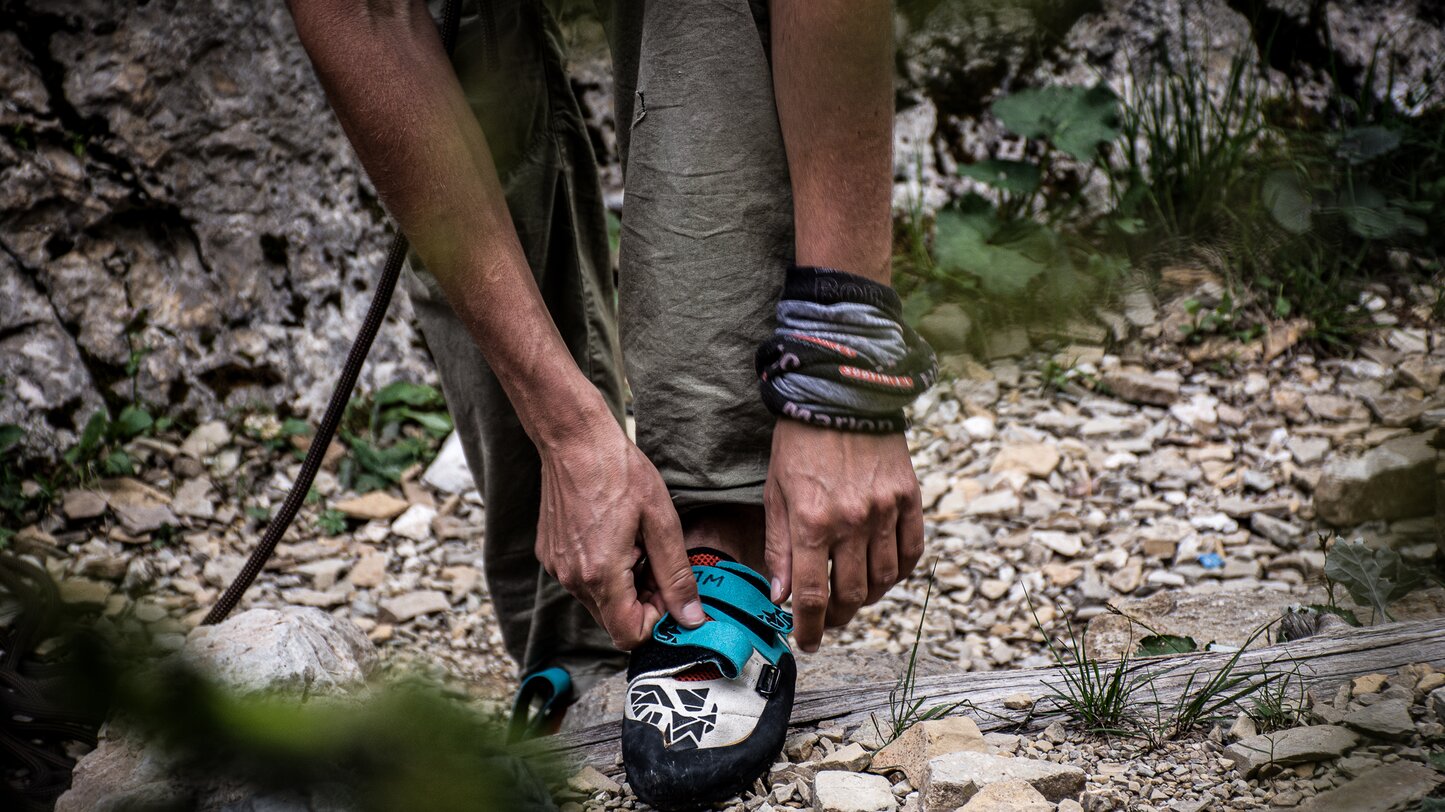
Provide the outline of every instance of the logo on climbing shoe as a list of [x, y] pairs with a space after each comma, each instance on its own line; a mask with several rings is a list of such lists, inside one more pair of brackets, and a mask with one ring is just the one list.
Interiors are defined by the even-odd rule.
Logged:
[[780, 608], [774, 608], [761, 615], [761, 619], [770, 627], [784, 634], [788, 633], [792, 630], [793, 624], [793, 618], [792, 614]]
[[628, 698], [633, 718], [657, 728], [662, 734], [665, 746], [669, 748], [694, 749], [699, 747], [703, 738], [716, 726], [718, 713], [716, 703], [710, 701], [710, 690], [706, 688], [674, 688], [655, 683], [646, 683], [633, 687]]
[[680, 632], [680, 628], [676, 621], [669, 617], [669, 618], [657, 627], [654, 631], [653, 636], [656, 641], [666, 644], [671, 644], [676, 642]]

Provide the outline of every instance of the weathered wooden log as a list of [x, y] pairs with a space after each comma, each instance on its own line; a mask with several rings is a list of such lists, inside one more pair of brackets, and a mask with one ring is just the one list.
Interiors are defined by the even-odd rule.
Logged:
[[[1234, 673], [1257, 680], [1288, 675], [1291, 692], [1321, 688], [1330, 689], [1353, 677], [1374, 673], [1391, 673], [1408, 664], [1423, 663], [1445, 669], [1445, 618], [1354, 629], [1284, 644], [1245, 650], [1232, 666]], [[958, 712], [971, 716], [983, 731], [1040, 727], [1063, 717], [1047, 696], [1066, 689], [1064, 668], [1049, 668], [951, 674], [917, 678], [912, 696], [926, 698], [924, 707], [962, 703]], [[880, 681], [848, 691], [800, 691], [792, 714], [792, 728], [869, 725], [875, 716], [883, 726], [890, 718], [890, 696], [897, 684]], [[1174, 706], [1186, 692], [1195, 692], [1235, 656], [1226, 651], [1134, 659], [1127, 665], [1130, 678], [1146, 678], [1150, 682], [1135, 697], [1165, 708]], [[588, 764], [613, 775], [619, 772], [619, 722], [613, 722], [544, 740], [542, 751], [579, 764]], [[1005, 709], [1004, 699], [1022, 692], [1040, 700], [1031, 712]]]

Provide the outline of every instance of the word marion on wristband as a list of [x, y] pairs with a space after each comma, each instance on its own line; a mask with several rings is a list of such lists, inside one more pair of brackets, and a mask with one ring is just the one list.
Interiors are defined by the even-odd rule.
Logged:
[[895, 290], [866, 278], [830, 269], [794, 266], [789, 269], [778, 308], [775, 333], [758, 348], [756, 364], [763, 401], [773, 414], [818, 426], [865, 433], [899, 433], [908, 426], [902, 409], [936, 381], [937, 369], [933, 351], [917, 333], [902, 321], [902, 303]]

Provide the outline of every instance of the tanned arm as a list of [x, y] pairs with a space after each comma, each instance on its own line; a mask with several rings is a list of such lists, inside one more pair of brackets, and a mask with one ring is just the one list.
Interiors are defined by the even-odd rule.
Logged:
[[296, 27], [343, 128], [385, 204], [431, 272], [498, 377], [542, 459], [543, 491], [538, 540], [538, 559], [595, 613], [619, 646], [629, 648], [648, 638], [660, 607], [638, 601], [632, 570], [645, 549], [665, 607], [693, 626], [703, 621], [676, 514], [660, 476], [617, 425], [603, 399], [573, 361], [538, 291], [511, 220], [486, 140], [469, 107], [423, 0], [289, 0]]
[[[875, 0], [772, 0], [772, 47], [775, 94], [791, 178], [795, 212], [796, 260], [800, 265], [830, 267], [890, 284], [893, 89], [892, 3]], [[848, 433], [784, 419], [777, 422], [765, 499], [767, 511], [767, 555], [777, 601], [792, 592], [799, 646], [809, 652], [817, 649], [825, 626], [845, 625], [862, 605], [873, 603], [914, 568], [923, 551], [921, 496], [904, 437]]]

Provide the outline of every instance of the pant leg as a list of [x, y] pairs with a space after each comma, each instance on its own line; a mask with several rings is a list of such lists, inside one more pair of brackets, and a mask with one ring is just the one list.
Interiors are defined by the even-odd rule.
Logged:
[[711, 504], [761, 504], [774, 418], [761, 404], [753, 361], [757, 345], [770, 333], [786, 267], [794, 254], [792, 204], [787, 164], [772, 89], [766, 0], [709, 0], [705, 2], [618, 2], [603, 6], [613, 50], [619, 145], [623, 152], [626, 191], [620, 245], [620, 302], [624, 359], [632, 392], [638, 444], [657, 467], [681, 510]]
[[[576, 362], [621, 418], [622, 405], [612, 276], [602, 193], [591, 145], [564, 69], [560, 35], [542, 3], [531, 0], [466, 1], [454, 63], [473, 111], [487, 134], [515, 227], [546, 304]], [[437, 366], [446, 398], [486, 507], [484, 561], [488, 586], [507, 650], [525, 672], [553, 665], [568, 667], [581, 688], [626, 664], [584, 607], [541, 569], [534, 552], [540, 496], [540, 461], [502, 387], [432, 277], [414, 254], [409, 262], [408, 287], [423, 334]]]

